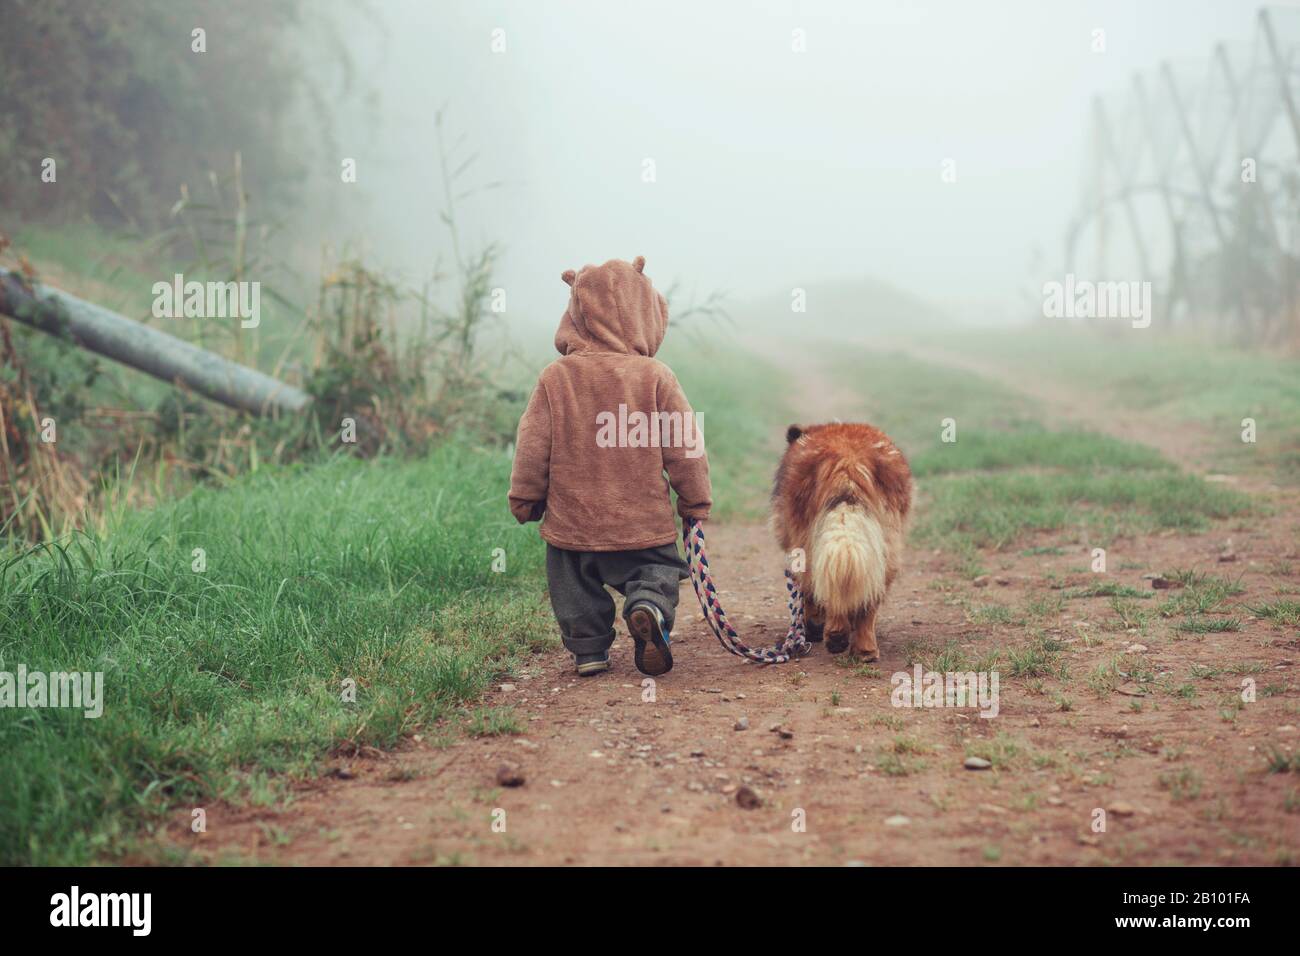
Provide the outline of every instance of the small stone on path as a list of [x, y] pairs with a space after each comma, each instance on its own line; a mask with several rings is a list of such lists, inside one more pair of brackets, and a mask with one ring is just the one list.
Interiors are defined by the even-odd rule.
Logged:
[[496, 773], [496, 781], [498, 785], [512, 788], [524, 785], [525, 777], [522, 771], [516, 765], [509, 763], [502, 763]]

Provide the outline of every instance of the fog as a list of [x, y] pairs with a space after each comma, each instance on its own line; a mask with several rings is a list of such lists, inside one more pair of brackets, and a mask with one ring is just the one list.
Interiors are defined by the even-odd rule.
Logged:
[[[477, 153], [460, 186], [500, 184], [465, 199], [458, 208], [466, 244], [501, 243], [498, 277], [512, 321], [552, 325], [567, 296], [558, 273], [591, 262], [642, 255], [660, 288], [678, 280], [701, 295], [720, 288], [741, 304], [826, 280], [872, 278], [921, 297], [963, 322], [1006, 322], [1025, 318], [1026, 300], [1048, 271], [1063, 269], [1064, 232], [1080, 192], [1089, 101], [1168, 59], [1205, 58], [1218, 40], [1245, 40], [1254, 26], [1255, 5], [1233, 0], [922, 2], [502, 2], [462, 3], [386, 0], [365, 17], [352, 5], [332, 8], [362, 80], [375, 99], [340, 105], [335, 120], [339, 152], [357, 160], [359, 182], [345, 190], [313, 188], [301, 212], [321, 241], [362, 244], [371, 258], [417, 281], [449, 247], [437, 212], [444, 204], [433, 116], [444, 107], [449, 135], [465, 140], [457, 159]], [[792, 52], [795, 29], [805, 30], [806, 52]], [[1105, 52], [1092, 51], [1095, 29], [1105, 30]]]

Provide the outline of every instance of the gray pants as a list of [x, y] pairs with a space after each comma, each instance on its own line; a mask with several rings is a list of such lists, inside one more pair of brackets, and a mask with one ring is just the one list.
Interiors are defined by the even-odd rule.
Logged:
[[567, 550], [546, 544], [546, 566], [550, 599], [565, 648], [575, 654], [599, 653], [608, 649], [614, 641], [615, 604], [605, 585], [612, 587], [625, 596], [625, 611], [638, 601], [647, 601], [659, 609], [667, 627], [671, 632], [679, 593], [679, 583], [689, 576], [675, 542], [653, 548], [627, 551], [585, 552]]

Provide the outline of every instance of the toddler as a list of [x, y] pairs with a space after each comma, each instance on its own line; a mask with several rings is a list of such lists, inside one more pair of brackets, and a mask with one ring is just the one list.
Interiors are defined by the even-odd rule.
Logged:
[[510, 509], [520, 523], [541, 519], [540, 535], [547, 543], [546, 566], [550, 599], [566, 649], [573, 653], [578, 674], [586, 677], [608, 670], [616, 607], [607, 586], [625, 595], [624, 617], [635, 644], [635, 664], [642, 673], [656, 677], [672, 669], [670, 638], [680, 583], [688, 574], [676, 544], [678, 534], [668, 487], [677, 493], [677, 513], [684, 518], [708, 519], [711, 491], [701, 427], [672, 371], [655, 357], [668, 325], [667, 304], [643, 272], [645, 259], [638, 256], [633, 262], [615, 260], [562, 274], [572, 293], [554, 341], [562, 357], [544, 368], [519, 425], [509, 495]]

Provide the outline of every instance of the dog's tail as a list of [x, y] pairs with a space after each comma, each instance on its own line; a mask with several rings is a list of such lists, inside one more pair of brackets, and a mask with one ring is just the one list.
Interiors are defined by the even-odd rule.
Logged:
[[886, 592], [886, 545], [884, 532], [878, 520], [860, 504], [843, 502], [834, 505], [820, 514], [813, 527], [810, 560], [810, 575], [813, 594], [830, 617], [846, 617], [866, 606], [880, 603]]

